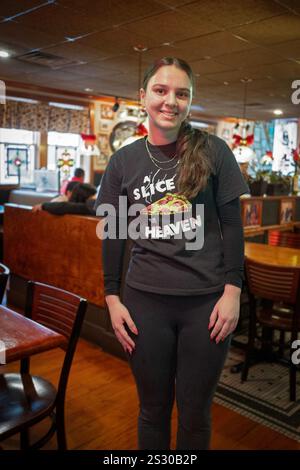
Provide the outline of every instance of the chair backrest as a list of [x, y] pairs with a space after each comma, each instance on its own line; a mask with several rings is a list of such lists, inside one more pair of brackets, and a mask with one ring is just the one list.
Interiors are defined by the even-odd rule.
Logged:
[[245, 260], [246, 274], [249, 292], [255, 296], [274, 301], [281, 301], [295, 306], [299, 299], [299, 294], [300, 286], [299, 282], [300, 276], [300, 269], [291, 267], [281, 267], [274, 265], [269, 265], [246, 258]]
[[299, 248], [300, 250], [300, 233], [287, 232], [276, 230], [272, 230], [268, 232], [268, 244], [274, 246], [281, 246], [295, 248]]
[[0, 264], [0, 303], [2, 303], [3, 299], [7, 284], [8, 279], [10, 272], [9, 268], [3, 264]]
[[27, 295], [25, 311], [25, 315], [35, 321], [65, 336], [66, 338], [66, 352], [58, 386], [58, 393], [64, 397], [69, 373], [71, 366], [76, 346], [79, 336], [87, 306], [87, 301], [76, 294], [71, 293], [58, 288], [37, 282], [29, 281]]

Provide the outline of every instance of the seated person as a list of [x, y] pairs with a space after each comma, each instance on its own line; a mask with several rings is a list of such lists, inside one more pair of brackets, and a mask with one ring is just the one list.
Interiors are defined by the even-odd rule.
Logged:
[[73, 190], [69, 201], [65, 202], [45, 202], [41, 204], [34, 206], [32, 209], [33, 212], [37, 212], [43, 210], [56, 215], [72, 214], [87, 215], [96, 215], [94, 207], [96, 195], [96, 188], [90, 184], [84, 183], [77, 183]]
[[70, 200], [72, 193], [73, 190], [76, 185], [78, 185], [78, 182], [74, 181], [70, 181], [72, 182], [68, 182], [67, 187], [66, 185], [65, 193], [55, 197], [56, 198], [51, 199], [50, 203], [51, 202], [66, 202]]
[[64, 181], [60, 191], [61, 195], [64, 195], [65, 193], [66, 185], [67, 187], [68, 182], [73, 182], [84, 183], [85, 171], [81, 168], [75, 168], [74, 172], [74, 176], [68, 181]]

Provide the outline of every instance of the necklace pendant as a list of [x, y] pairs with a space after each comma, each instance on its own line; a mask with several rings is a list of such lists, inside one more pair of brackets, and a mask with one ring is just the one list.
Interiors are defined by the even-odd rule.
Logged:
[[170, 164], [177, 156], [176, 154], [171, 158], [167, 161], [160, 161], [153, 156], [150, 151], [148, 144], [147, 137], [145, 140], [145, 144], [148, 155], [150, 159], [155, 166], [161, 170], [167, 171], [176, 168], [176, 165], [177, 167], [180, 161], [177, 159], [176, 163], [172, 166], [168, 168], [159, 166], [159, 164]]

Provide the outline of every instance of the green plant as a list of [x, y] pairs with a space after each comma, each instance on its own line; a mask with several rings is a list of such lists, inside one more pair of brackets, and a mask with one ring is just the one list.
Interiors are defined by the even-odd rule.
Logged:
[[280, 172], [276, 172], [272, 171], [274, 172], [269, 173], [268, 178], [268, 183], [273, 184], [282, 184], [283, 186], [290, 187], [291, 183], [291, 177], [286, 175], [284, 175]]

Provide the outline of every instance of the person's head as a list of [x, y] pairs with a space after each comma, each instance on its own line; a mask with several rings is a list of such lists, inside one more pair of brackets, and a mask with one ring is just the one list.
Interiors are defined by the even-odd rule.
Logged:
[[192, 71], [189, 65], [184, 61], [180, 59], [171, 57], [166, 57], [154, 62], [146, 71], [144, 76], [143, 85], [140, 92], [142, 104], [144, 105], [148, 115], [150, 132], [155, 132], [158, 128], [160, 132], [169, 133], [170, 138], [176, 140], [181, 124], [187, 117], [189, 113], [192, 99], [194, 79]]
[[75, 168], [74, 173], [74, 177], [79, 178], [83, 179], [82, 180], [82, 182], [84, 181], [85, 171], [81, 168]]
[[143, 85], [140, 91], [141, 101], [147, 111], [149, 122], [149, 136], [155, 140], [155, 135], [163, 135], [170, 142], [177, 140], [176, 152], [180, 159], [178, 182], [178, 190], [188, 198], [196, 197], [197, 193], [205, 188], [212, 169], [208, 154], [208, 136], [205, 132], [192, 128], [187, 119], [189, 115], [194, 87], [194, 79], [192, 70], [188, 63], [181, 59], [170, 57], [166, 57], [154, 62], [146, 71], [144, 76]]
[[68, 199], [69, 200], [70, 200], [72, 193], [73, 190], [79, 183], [75, 181], [72, 181], [68, 183], [65, 190], [65, 195]]
[[70, 197], [70, 202], [80, 203], [84, 203], [89, 199], [93, 197], [96, 193], [96, 188], [93, 186], [87, 183], [77, 183], [72, 192], [71, 199]]

